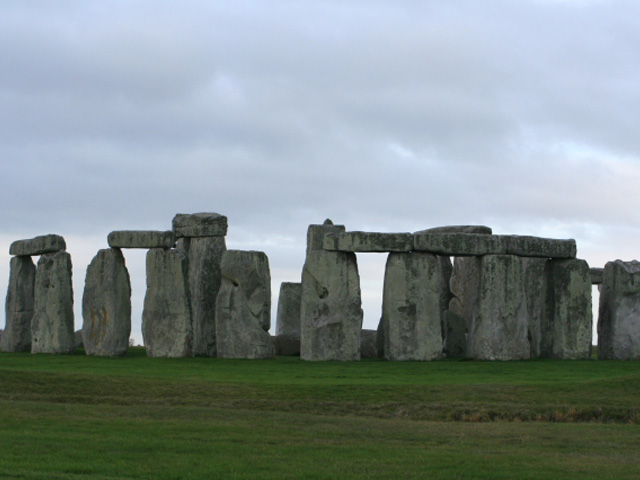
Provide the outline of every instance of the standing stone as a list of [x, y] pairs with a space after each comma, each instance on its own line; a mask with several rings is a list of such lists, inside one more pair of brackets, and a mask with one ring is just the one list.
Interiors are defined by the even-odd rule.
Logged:
[[443, 350], [440, 311], [440, 294], [441, 288], [438, 258], [434, 255], [415, 252], [416, 253], [391, 253], [388, 257], [385, 273], [382, 313], [382, 324], [384, 339], [384, 358], [388, 360], [430, 360], [440, 358]]
[[616, 260], [605, 265], [603, 280], [600, 296], [598, 327], [598, 359], [633, 360], [640, 360], [640, 262], [636, 261], [627, 262]]
[[467, 357], [483, 360], [517, 360], [530, 358], [530, 348], [528, 338], [528, 323], [522, 258], [511, 255], [488, 255], [480, 258], [480, 281], [467, 344]]
[[449, 303], [449, 308], [445, 315], [445, 341], [444, 350], [446, 355], [450, 357], [466, 357], [468, 335], [477, 298], [480, 278], [480, 257], [455, 257], [452, 272], [450, 279], [450, 288], [452, 297]]
[[220, 236], [216, 237], [204, 237], [182, 238], [179, 242], [179, 247], [187, 254], [189, 262], [189, 281], [193, 334], [193, 356], [215, 357], [217, 354], [215, 321], [216, 301], [221, 283], [221, 266], [222, 258], [226, 250], [225, 237]]
[[73, 352], [75, 347], [72, 275], [72, 266], [71, 257], [67, 252], [62, 251], [55, 253], [43, 254], [40, 258], [35, 276], [34, 299], [34, 314], [32, 320], [32, 353], [51, 353], [56, 354]]
[[0, 342], [0, 351], [7, 352], [22, 352], [31, 350], [31, 323], [34, 312], [34, 286], [36, 269], [30, 256], [11, 257], [10, 266], [10, 276], [6, 302], [6, 326]]
[[592, 332], [592, 314], [591, 291], [592, 287], [588, 263], [580, 259], [560, 260], [552, 259], [547, 262], [547, 274], [546, 310], [541, 331], [541, 356], [547, 358], [572, 359], [584, 359], [589, 358], [591, 352]]
[[360, 338], [363, 316], [361, 301], [360, 283], [355, 253], [318, 250], [310, 250], [308, 254], [302, 275], [301, 314], [301, 358], [305, 360], [318, 361], [332, 360], [347, 361], [360, 359]]
[[87, 269], [83, 301], [83, 317], [82, 342], [87, 355], [108, 356], [118, 356], [125, 355], [128, 349], [131, 329], [131, 294], [130, 279], [121, 250], [112, 248], [99, 250]]
[[276, 332], [276, 346], [277, 354], [300, 355], [300, 319], [301, 297], [301, 283], [282, 282], [278, 302]]
[[300, 338], [300, 317], [301, 295], [301, 283], [297, 283], [283, 282], [280, 289], [277, 314], [276, 336], [285, 335]]
[[183, 252], [171, 249], [153, 248], [147, 253], [146, 262], [147, 287], [142, 318], [142, 331], [148, 357], [187, 357], [192, 355], [192, 342], [193, 336], [192, 329], [188, 277], [188, 259]]
[[443, 355], [446, 344], [447, 326], [447, 310], [448, 312], [450, 302], [453, 297], [450, 287], [450, 282], [453, 269], [451, 258], [446, 256], [437, 256], [439, 272], [439, 305], [441, 328], [442, 337]]
[[377, 331], [375, 330], [363, 329], [361, 332], [361, 358], [378, 358], [377, 339]]
[[545, 307], [545, 299], [547, 288], [547, 279], [546, 270], [547, 259], [543, 258], [522, 257], [523, 264], [526, 302], [528, 319], [528, 336], [530, 347], [530, 354], [531, 358], [538, 358], [541, 354], [542, 327], [544, 323]]
[[311, 251], [324, 249], [324, 238], [326, 234], [329, 234], [345, 232], [345, 225], [334, 225], [330, 219], [326, 219], [322, 225], [309, 225], [307, 233], [307, 248], [306, 252], [307, 257]]
[[270, 327], [270, 310], [271, 306], [270, 277], [268, 258], [263, 252], [230, 250], [223, 255], [221, 268], [222, 280], [216, 304], [216, 337], [218, 358], [245, 358], [249, 359], [274, 358], [275, 349], [268, 331]]

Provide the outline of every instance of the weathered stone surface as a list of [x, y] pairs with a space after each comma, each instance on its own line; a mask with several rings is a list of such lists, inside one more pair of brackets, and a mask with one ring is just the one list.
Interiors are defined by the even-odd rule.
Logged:
[[440, 311], [440, 276], [438, 259], [434, 254], [416, 253], [391, 253], [388, 257], [385, 273], [382, 312], [382, 324], [384, 340], [384, 358], [397, 361], [416, 360], [429, 360], [441, 358], [443, 350]]
[[88, 266], [82, 304], [83, 320], [82, 339], [86, 354], [100, 356], [118, 356], [125, 355], [128, 349], [131, 329], [131, 291], [129, 274], [121, 250], [112, 248], [100, 250]]
[[245, 358], [249, 359], [272, 358], [275, 354], [275, 348], [268, 332], [270, 325], [270, 274], [267, 256], [263, 252], [230, 250], [223, 255], [221, 270], [222, 280], [216, 304], [216, 329], [217, 353], [219, 358]]
[[196, 237], [179, 239], [178, 249], [182, 249], [187, 254], [189, 261], [189, 282], [193, 333], [193, 356], [215, 357], [217, 353], [215, 326], [215, 309], [217, 296], [221, 285], [221, 266], [222, 258], [226, 250], [225, 237]]
[[453, 296], [450, 288], [450, 284], [453, 268], [452, 262], [450, 257], [441, 256], [437, 256], [439, 277], [439, 306], [441, 327], [443, 351], [446, 344], [447, 326], [447, 312], [449, 308], [449, 304]]
[[75, 348], [83, 348], [82, 329], [81, 329], [74, 331], [74, 344]]
[[325, 235], [323, 245], [325, 250], [352, 252], [408, 252], [413, 250], [413, 235], [410, 233], [381, 233], [353, 231], [354, 232], [332, 233]]
[[616, 260], [605, 265], [604, 272], [604, 277], [600, 294], [598, 325], [598, 359], [635, 360], [640, 359], [640, 262], [636, 261], [627, 262]]
[[361, 332], [361, 344], [360, 348], [361, 354], [361, 358], [378, 358], [377, 341], [377, 331], [373, 330], [363, 329]]
[[197, 213], [195, 214], [177, 214], [173, 220], [173, 230], [177, 238], [188, 237], [224, 237], [227, 233], [228, 225], [226, 216], [215, 213]]
[[38, 236], [32, 239], [20, 240], [13, 242], [10, 247], [10, 255], [21, 256], [35, 256], [49, 253], [53, 253], [66, 250], [66, 243], [63, 237], [55, 234], [49, 234], [47, 235]]
[[144, 249], [159, 248], [171, 248], [175, 245], [175, 240], [173, 231], [114, 231], [108, 234], [108, 243], [111, 248], [129, 248], [133, 249], [138, 248]]
[[480, 275], [480, 257], [456, 257], [453, 264], [453, 268], [450, 280], [450, 288], [452, 297], [449, 303], [449, 308], [445, 315], [445, 323], [446, 327], [444, 349], [446, 355], [450, 357], [466, 357], [467, 341], [479, 289]]
[[500, 238], [503, 238], [506, 245], [506, 253], [509, 254], [530, 257], [561, 258], [571, 259], [576, 257], [577, 249], [575, 240], [571, 239], [552, 239], [530, 236], [506, 235], [501, 235]]
[[275, 347], [276, 355], [283, 356], [300, 356], [300, 336], [297, 337], [289, 335], [277, 335], [271, 337], [273, 343]]
[[360, 360], [360, 338], [363, 315], [361, 304], [360, 284], [355, 253], [335, 252], [320, 250], [313, 250], [308, 253], [302, 276], [301, 313], [301, 359], [315, 361], [335, 360], [340, 361]]
[[541, 329], [541, 356], [547, 358], [572, 359], [584, 359], [589, 358], [591, 352], [592, 332], [592, 314], [591, 291], [592, 287], [588, 265], [586, 261], [578, 259], [564, 260], [551, 259], [547, 263], [547, 290], [545, 298], [546, 305], [543, 325]]
[[74, 321], [72, 275], [72, 267], [71, 256], [66, 252], [61, 251], [56, 253], [49, 253], [41, 255], [36, 271], [34, 293], [34, 314], [32, 320], [32, 353], [50, 353], [57, 354], [73, 352], [75, 347], [74, 336]]
[[489, 255], [479, 258], [480, 278], [479, 287], [467, 344], [467, 356], [474, 359], [487, 360], [517, 360], [530, 358], [530, 347], [528, 339], [528, 323], [522, 257], [510, 255]]
[[499, 236], [482, 234], [460, 233], [419, 233], [414, 235], [414, 250], [432, 253], [447, 256], [476, 256], [492, 254], [504, 254], [506, 251], [506, 246], [503, 238]]
[[307, 246], [306, 255], [308, 255], [310, 251], [317, 250], [324, 250], [324, 235], [332, 233], [340, 233], [345, 231], [345, 225], [334, 225], [330, 219], [326, 219], [322, 225], [309, 225], [307, 233]]
[[486, 234], [491, 235], [493, 230], [489, 227], [477, 225], [459, 225], [457, 226], [444, 226], [431, 228], [415, 232], [415, 234], [430, 233], [459, 233], [482, 234]]
[[590, 276], [592, 285], [600, 285], [603, 283], [604, 275], [604, 268], [590, 268]]
[[277, 313], [276, 336], [289, 336], [300, 339], [300, 319], [301, 297], [301, 283], [282, 282], [280, 289]]
[[524, 283], [528, 321], [528, 334], [530, 349], [530, 358], [536, 358], [541, 356], [541, 349], [542, 327], [545, 321], [544, 317], [546, 313], [545, 308], [545, 301], [547, 289], [547, 258], [522, 257], [524, 276]]
[[11, 257], [10, 266], [10, 274], [6, 302], [6, 322], [5, 331], [0, 340], [0, 351], [7, 352], [22, 352], [31, 350], [31, 322], [34, 312], [34, 287], [36, 268], [30, 256]]
[[142, 318], [142, 333], [148, 357], [187, 357], [192, 355], [192, 345], [193, 337], [189, 294], [188, 275], [188, 260], [184, 252], [171, 249], [153, 248], [147, 253], [146, 262], [147, 287]]

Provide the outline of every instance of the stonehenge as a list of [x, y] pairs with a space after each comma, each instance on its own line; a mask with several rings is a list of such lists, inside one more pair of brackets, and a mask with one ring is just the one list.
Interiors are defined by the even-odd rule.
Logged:
[[[146, 249], [146, 288], [142, 321], [143, 340], [149, 357], [200, 357], [268, 359], [278, 355], [298, 355], [304, 361], [354, 361], [376, 358], [392, 361], [431, 361], [446, 357], [506, 361], [548, 358], [574, 360], [592, 357], [592, 287], [601, 290], [597, 326], [599, 359], [640, 360], [640, 262], [616, 260], [601, 268], [590, 268], [586, 261], [578, 258], [575, 240], [494, 234], [491, 228], [480, 225], [441, 226], [411, 233], [347, 231], [344, 225], [335, 225], [329, 220], [308, 226], [305, 259], [299, 280], [280, 284], [274, 337], [271, 334], [271, 276], [268, 256], [263, 252], [226, 249], [227, 217], [216, 213], [175, 214], [170, 231], [116, 230], [107, 235], [108, 248], [99, 250], [87, 268], [82, 303], [83, 329], [75, 334], [71, 259], [63, 236], [51, 234], [11, 243], [10, 273], [5, 307], [6, 323], [0, 341], [0, 352], [73, 353], [80, 343], [87, 355], [118, 356], [127, 354], [131, 329], [131, 282], [125, 260], [125, 249]], [[357, 253], [385, 253], [386, 259], [380, 321], [376, 330], [363, 330], [363, 316]]]

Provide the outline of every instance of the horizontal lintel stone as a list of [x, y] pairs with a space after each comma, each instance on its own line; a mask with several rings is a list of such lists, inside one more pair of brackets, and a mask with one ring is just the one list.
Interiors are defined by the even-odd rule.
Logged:
[[227, 217], [216, 213], [196, 213], [194, 214], [177, 214], [173, 220], [173, 230], [177, 238], [192, 237], [222, 237], [226, 236], [228, 227]]
[[514, 255], [532, 257], [559, 258], [571, 259], [576, 257], [577, 252], [576, 241], [572, 239], [553, 239], [530, 236], [508, 235], [501, 236], [506, 244], [506, 253]]
[[415, 232], [416, 234], [429, 233], [461, 233], [484, 234], [491, 235], [493, 230], [489, 227], [480, 225], [454, 225], [452, 226], [443, 226], [431, 228]]
[[48, 234], [46, 235], [38, 236], [31, 239], [19, 240], [12, 243], [9, 251], [10, 255], [21, 256], [35, 256], [50, 253], [54, 253], [66, 250], [66, 242], [62, 236], [54, 234]]
[[590, 268], [590, 276], [592, 285], [599, 285], [603, 283], [604, 277], [604, 268]]
[[414, 250], [449, 256], [478, 256], [492, 254], [506, 254], [506, 247], [504, 239], [500, 236], [472, 233], [418, 233], [414, 235]]
[[141, 249], [162, 248], [172, 248], [175, 243], [175, 239], [173, 231], [113, 231], [108, 236], [108, 243], [111, 248], [137, 248]]
[[350, 252], [408, 252], [413, 250], [413, 235], [410, 233], [381, 233], [371, 232], [351, 231], [353, 232], [335, 233], [331, 233], [324, 236], [324, 250]]

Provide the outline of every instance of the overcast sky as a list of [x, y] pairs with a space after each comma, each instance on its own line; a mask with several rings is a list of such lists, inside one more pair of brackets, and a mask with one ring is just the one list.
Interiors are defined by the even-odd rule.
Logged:
[[[175, 213], [216, 212], [229, 216], [228, 248], [264, 250], [270, 258], [274, 305], [281, 281], [300, 281], [307, 226], [329, 218], [350, 230], [411, 231], [448, 224], [485, 224], [500, 232], [577, 239], [578, 255], [595, 267], [617, 258], [628, 260], [640, 257], [640, 1], [473, 0], [425, 1], [88, 1], [2, 0], [0, 6], [0, 291], [7, 291], [10, 242], [47, 233], [63, 234], [73, 257], [78, 329], [82, 324], [80, 309], [86, 267], [112, 229], [169, 229]], [[374, 329], [379, 318], [384, 255], [359, 255], [366, 327]], [[126, 251], [133, 287], [133, 333], [139, 341], [144, 279], [144, 252]]]

